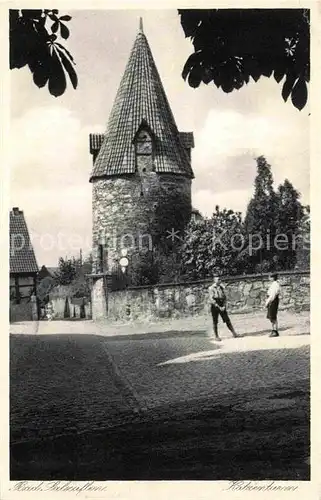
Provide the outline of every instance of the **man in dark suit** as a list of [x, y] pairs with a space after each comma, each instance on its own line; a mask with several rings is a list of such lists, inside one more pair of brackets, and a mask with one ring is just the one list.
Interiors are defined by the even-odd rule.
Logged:
[[224, 289], [220, 281], [219, 276], [215, 276], [212, 285], [208, 288], [209, 293], [209, 297], [213, 322], [214, 332], [214, 337], [216, 341], [222, 341], [218, 334], [218, 321], [219, 315], [228, 328], [232, 333], [233, 337], [238, 337], [234, 329], [230, 319], [227, 312], [226, 305], [226, 297]]

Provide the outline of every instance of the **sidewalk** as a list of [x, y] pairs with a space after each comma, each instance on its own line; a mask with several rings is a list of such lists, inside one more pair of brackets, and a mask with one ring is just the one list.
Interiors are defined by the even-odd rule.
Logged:
[[[95, 322], [91, 320], [79, 321], [52, 321], [24, 322], [10, 324], [10, 334], [36, 334], [40, 335], [71, 334], [92, 334], [101, 335], [109, 337], [128, 335], [160, 334], [171, 333], [183, 334], [184, 332], [194, 334], [209, 335], [212, 329], [210, 316], [197, 317], [171, 320], [139, 323], [138, 322], [118, 323], [109, 323], [106, 321]], [[264, 311], [259, 311], [251, 313], [231, 315], [232, 322], [237, 332], [244, 335], [259, 334], [265, 335], [269, 331], [270, 327]], [[280, 335], [301, 335], [310, 333], [310, 312], [302, 312], [299, 314], [289, 311], [281, 311], [279, 315]], [[220, 322], [219, 326], [222, 337], [229, 336], [229, 333], [224, 325]]]

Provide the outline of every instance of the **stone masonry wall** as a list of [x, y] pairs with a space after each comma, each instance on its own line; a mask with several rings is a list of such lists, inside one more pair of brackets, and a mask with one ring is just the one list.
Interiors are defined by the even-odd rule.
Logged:
[[94, 279], [92, 285], [91, 301], [92, 307], [92, 318], [96, 320], [97, 319], [105, 318], [107, 315], [106, 291], [105, 289], [103, 277], [98, 279]]
[[[100, 179], [93, 181], [92, 203], [93, 215], [93, 234], [94, 272], [96, 272], [95, 266], [97, 262], [97, 251], [100, 235], [109, 239], [108, 246], [108, 260], [109, 268], [118, 259], [121, 240], [124, 235], [128, 235], [123, 241], [127, 247], [134, 246], [136, 252], [139, 247], [139, 236], [142, 242], [140, 246], [147, 249], [150, 244], [149, 237], [141, 238], [145, 234], [151, 234], [154, 241], [155, 223], [162, 216], [163, 208], [167, 209], [167, 214], [172, 220], [167, 222], [174, 227], [180, 222], [177, 216], [178, 207], [184, 206], [184, 213], [180, 210], [181, 224], [186, 224], [191, 216], [191, 179], [180, 176], [168, 174], [158, 174], [151, 172], [146, 173]], [[168, 207], [172, 208], [168, 215]]]
[[[65, 320], [64, 314], [66, 301], [66, 298], [54, 297], [51, 302], [53, 309], [53, 320]], [[76, 302], [75, 300], [68, 298], [70, 313], [70, 318], [74, 318], [74, 312], [76, 318], [80, 318], [81, 314], [81, 310], [80, 301]], [[85, 319], [91, 319], [91, 302], [85, 304]]]
[[[163, 285], [155, 287], [142, 287], [130, 288], [126, 290], [109, 292], [108, 297], [108, 318], [113, 320], [138, 319], [149, 318], [153, 319], [162, 318], [176, 318], [197, 315], [208, 314], [209, 310], [208, 301], [208, 288], [211, 282], [207, 280], [193, 283]], [[267, 291], [269, 284], [268, 275], [253, 275], [231, 278], [227, 278], [224, 284], [226, 289], [228, 304], [228, 309], [231, 313], [236, 312], [247, 312], [264, 307]], [[280, 309], [292, 309], [296, 311], [309, 310], [310, 306], [310, 277], [309, 272], [289, 272], [287, 273], [280, 273], [279, 278], [281, 286]]]

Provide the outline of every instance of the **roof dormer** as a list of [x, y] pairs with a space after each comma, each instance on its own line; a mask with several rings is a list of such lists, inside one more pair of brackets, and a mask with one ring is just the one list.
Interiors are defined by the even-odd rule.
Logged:
[[[109, 119], [106, 132], [96, 140], [96, 136], [91, 137], [91, 151], [94, 157], [94, 166], [92, 171], [91, 180], [103, 177], [133, 174], [138, 170], [139, 164], [144, 163], [149, 164], [140, 168], [152, 169], [157, 173], [179, 174], [189, 178], [194, 178], [191, 166], [190, 147], [183, 144], [179, 133], [146, 37], [140, 21], [140, 27], [121, 81]], [[140, 161], [144, 156], [145, 160]]]

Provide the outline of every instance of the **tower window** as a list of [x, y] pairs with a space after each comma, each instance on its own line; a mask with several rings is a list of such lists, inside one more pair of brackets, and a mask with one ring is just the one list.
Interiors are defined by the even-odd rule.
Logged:
[[153, 148], [152, 139], [150, 135], [147, 131], [143, 130], [141, 131], [140, 131], [136, 139], [136, 154], [141, 155], [151, 155], [153, 151]]
[[135, 139], [135, 145], [136, 159], [137, 171], [140, 173], [152, 172], [153, 168], [153, 140], [151, 134], [145, 129], [141, 129], [138, 133]]

